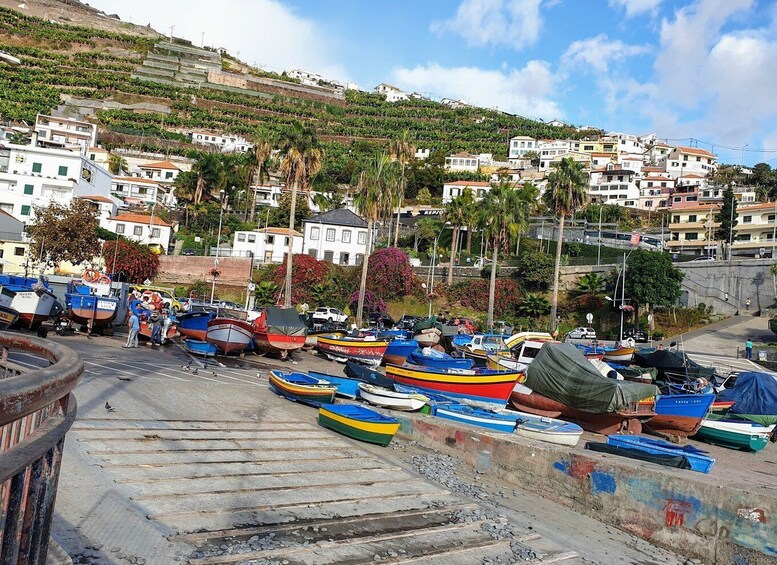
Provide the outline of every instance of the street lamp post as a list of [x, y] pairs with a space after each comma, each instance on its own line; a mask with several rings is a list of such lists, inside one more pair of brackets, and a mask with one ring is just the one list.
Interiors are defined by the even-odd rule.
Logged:
[[598, 238], [597, 261], [597, 266], [601, 265], [600, 264], [601, 252], [601, 231], [602, 219], [603, 205], [601, 202], [599, 205], [599, 217]]
[[223, 189], [220, 192], [220, 213], [217, 237], [217, 244], [216, 255], [214, 261], [214, 271], [212, 279], [212, 285], [210, 303], [212, 305], [214, 300], [215, 292], [216, 276], [215, 271], [218, 267], [219, 263], [218, 261], [220, 248], [220, 240], [224, 207], [228, 201], [228, 197], [224, 198], [225, 193]]
[[429, 287], [430, 302], [429, 303], [429, 316], [431, 316], [432, 304], [432, 296], [434, 289], [434, 277], [435, 267], [437, 256], [437, 247], [439, 239], [443, 232], [447, 226], [452, 224], [449, 222], [445, 222], [442, 227], [435, 240], [433, 248], [433, 255], [431, 265], [431, 279]]

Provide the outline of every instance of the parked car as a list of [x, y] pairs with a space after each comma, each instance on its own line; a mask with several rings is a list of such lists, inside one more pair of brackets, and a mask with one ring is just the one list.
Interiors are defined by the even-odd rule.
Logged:
[[316, 309], [312, 316], [314, 323], [320, 324], [333, 322], [342, 324], [348, 320], [348, 315], [336, 308], [323, 307]]
[[386, 313], [376, 312], [371, 312], [368, 316], [368, 321], [371, 326], [380, 326], [387, 329], [389, 328], [393, 328], [395, 323], [393, 319]]
[[419, 322], [422, 318], [418, 316], [410, 315], [404, 315], [396, 324], [397, 329], [410, 330], [414, 328], [415, 324]]
[[162, 299], [163, 307], [170, 309], [174, 314], [182, 310], [182, 305], [174, 295], [174, 289], [165, 287], [161, 287], [141, 285], [134, 285], [129, 287], [129, 292], [139, 295], [149, 292], [158, 294]]
[[691, 260], [690, 262], [708, 262], [715, 261], [715, 257], [711, 256], [701, 256]]
[[641, 329], [632, 327], [624, 330], [624, 338], [632, 338], [635, 342], [640, 343], [644, 343], [648, 342], [648, 333]]
[[585, 327], [579, 327], [572, 330], [568, 333], [568, 337], [572, 339], [596, 339], [596, 335], [595, 331], [591, 328]]
[[189, 248], [185, 249], [184, 249], [181, 254], [184, 256], [193, 256], [197, 255], [196, 250]]

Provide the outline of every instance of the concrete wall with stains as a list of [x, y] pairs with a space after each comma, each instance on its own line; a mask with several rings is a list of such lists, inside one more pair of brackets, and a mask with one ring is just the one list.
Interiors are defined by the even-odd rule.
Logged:
[[587, 515], [625, 530], [645, 539], [683, 554], [697, 557], [712, 563], [735, 563], [746, 565], [774, 564], [777, 557], [777, 496], [716, 484], [716, 480], [708, 475], [674, 469], [578, 449], [570, 450], [519, 438], [482, 434], [472, 429], [463, 431], [439, 420], [403, 414], [400, 433], [427, 445], [456, 453], [481, 470], [492, 472], [505, 479]]

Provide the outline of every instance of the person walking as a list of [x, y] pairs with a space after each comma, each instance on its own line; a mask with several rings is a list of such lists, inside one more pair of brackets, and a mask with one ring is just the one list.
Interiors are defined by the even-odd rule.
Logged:
[[151, 340], [151, 345], [161, 345], [162, 321], [160, 314], [152, 315], [153, 323], [152, 327]]
[[750, 298], [747, 298], [746, 301], [746, 310], [748, 310], [749, 311], [751, 303], [751, 302]]
[[167, 342], [167, 337], [169, 329], [172, 323], [172, 320], [167, 310], [163, 310], [162, 315], [161, 343], [163, 344]]
[[128, 322], [129, 332], [127, 342], [123, 347], [126, 348], [137, 348], [138, 346], [139, 320], [137, 315], [133, 310]]
[[753, 344], [750, 338], [748, 338], [745, 344], [745, 355], [746, 359], [752, 359], [752, 354]]

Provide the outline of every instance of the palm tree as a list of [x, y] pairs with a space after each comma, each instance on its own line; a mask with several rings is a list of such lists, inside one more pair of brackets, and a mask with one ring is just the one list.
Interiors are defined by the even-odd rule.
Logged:
[[31, 137], [29, 134], [19, 131], [13, 131], [9, 137], [8, 142], [15, 145], [27, 145], [31, 143]]
[[120, 155], [116, 154], [111, 154], [108, 159], [108, 163], [109, 171], [114, 175], [119, 175], [123, 171], [128, 171], [128, 164], [125, 158]]
[[539, 294], [527, 294], [522, 301], [519, 310], [521, 314], [539, 319], [541, 315], [547, 313], [550, 307], [550, 305], [547, 298]]
[[595, 273], [589, 273], [583, 275], [578, 279], [577, 288], [575, 289], [575, 293], [581, 295], [590, 295], [595, 296], [601, 294], [604, 287], [605, 281], [603, 277]]
[[450, 262], [447, 279], [447, 285], [450, 286], [453, 284], [453, 273], [457, 251], [459, 235], [461, 227], [465, 222], [465, 211], [460, 195], [449, 202], [445, 209], [443, 221], [450, 222], [452, 229], [452, 234]]
[[372, 236], [374, 225], [380, 218], [385, 217], [387, 211], [390, 217], [392, 200], [390, 190], [396, 181], [397, 173], [396, 168], [392, 166], [391, 158], [384, 152], [376, 154], [368, 163], [364, 170], [359, 173], [356, 183], [357, 193], [354, 199], [354, 203], [360, 215], [366, 219], [368, 224], [365, 258], [363, 259], [356, 315], [356, 324], [361, 325], [362, 319], [369, 259], [372, 242]]
[[[522, 208], [522, 213], [528, 218], [537, 213], [540, 206], [539, 203], [539, 190], [532, 182], [527, 182], [522, 185], [514, 189], [516, 193], [517, 204]], [[520, 233], [519, 231], [516, 246], [516, 255], [518, 254], [520, 243]]]
[[588, 179], [582, 164], [569, 157], [565, 157], [560, 162], [555, 170], [549, 175], [547, 187], [544, 197], [545, 203], [552, 212], [559, 217], [559, 232], [556, 249], [553, 292], [552, 297], [550, 322], [555, 329], [558, 301], [558, 294], [560, 267], [564, 225], [565, 217], [585, 204], [587, 199]]
[[[270, 169], [272, 166], [272, 146], [269, 139], [261, 137], [253, 140], [253, 145], [248, 152], [249, 179], [248, 186], [260, 185], [269, 180], [270, 176]], [[252, 199], [252, 203], [250, 217], [250, 221], [253, 222], [255, 218], [256, 200], [256, 191], [254, 190]]]
[[346, 203], [342, 195], [336, 190], [330, 193], [315, 192], [313, 196], [313, 202], [319, 209], [322, 212], [338, 209], [342, 209], [346, 207]]
[[393, 245], [397, 248], [400, 222], [400, 209], [404, 196], [406, 185], [405, 169], [407, 165], [415, 157], [415, 148], [409, 140], [409, 134], [408, 130], [404, 130], [399, 138], [391, 140], [389, 147], [390, 157], [399, 164], [400, 172], [398, 180], [395, 187], [395, 191], [392, 197], [392, 206], [396, 207], [397, 212], [396, 221], [396, 227]]
[[193, 202], [195, 205], [201, 203], [207, 189], [213, 194], [224, 188], [226, 181], [226, 176], [222, 161], [219, 155], [213, 154], [204, 154], [193, 165], [192, 170], [196, 176], [196, 185]]
[[[282, 139], [280, 148], [283, 159], [280, 170], [286, 176], [286, 184], [292, 188], [289, 223], [289, 233], [293, 233], [295, 217], [297, 194], [298, 188], [304, 191], [308, 191], [311, 177], [315, 175], [322, 166], [323, 158], [323, 150], [319, 147], [318, 140], [315, 130], [308, 126], [303, 126], [300, 122], [295, 122], [290, 130], [285, 133]], [[284, 306], [291, 307], [291, 292], [293, 244], [293, 237], [289, 237], [284, 295]]]
[[493, 253], [489, 294], [488, 318], [487, 324], [490, 329], [493, 325], [494, 315], [494, 299], [499, 251], [509, 243], [511, 237], [516, 235], [526, 228], [528, 221], [528, 215], [525, 207], [518, 201], [517, 194], [507, 183], [503, 182], [492, 188], [481, 203], [481, 213], [479, 225], [485, 236], [492, 245]]
[[465, 187], [461, 195], [458, 196], [463, 210], [463, 224], [466, 228], [467, 233], [466, 246], [467, 255], [471, 253], [472, 238], [474, 230], [478, 220], [479, 207], [474, 198], [472, 190], [468, 187]]

